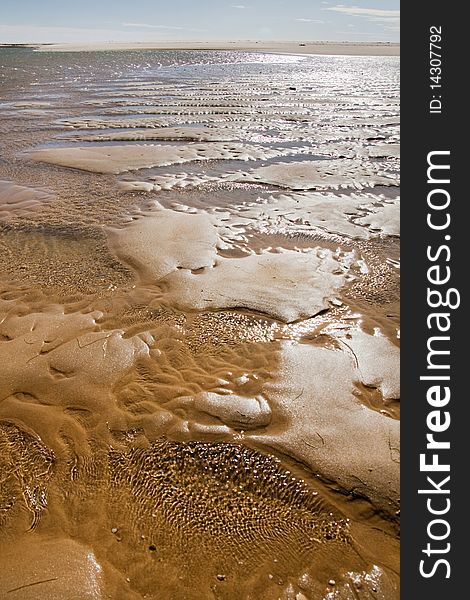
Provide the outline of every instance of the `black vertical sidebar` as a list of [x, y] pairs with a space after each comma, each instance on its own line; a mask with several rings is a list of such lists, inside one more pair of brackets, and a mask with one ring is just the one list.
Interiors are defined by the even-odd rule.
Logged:
[[[463, 185], [464, 173], [470, 171], [464, 145], [470, 132], [470, 100], [468, 96], [470, 30], [457, 3], [429, 0], [423, 3], [401, 2], [401, 66], [402, 140], [401, 163], [402, 328], [401, 333], [402, 350], [401, 477], [402, 482], [401, 597], [405, 600], [423, 598], [427, 600], [467, 597], [467, 551], [465, 542], [470, 532], [465, 487], [470, 475], [470, 432], [467, 410], [470, 399], [465, 379], [470, 376], [470, 354], [466, 345], [470, 329], [466, 317], [470, 251], [469, 190]], [[427, 466], [434, 460], [437, 466], [435, 471], [420, 469], [420, 454], [425, 454], [424, 462]], [[429, 289], [438, 292], [428, 297]], [[445, 402], [447, 391], [451, 398]]]

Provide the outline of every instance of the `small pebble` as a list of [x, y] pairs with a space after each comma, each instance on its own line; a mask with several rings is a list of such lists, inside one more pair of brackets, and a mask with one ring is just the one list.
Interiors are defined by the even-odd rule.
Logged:
[[330, 579], [328, 583], [330, 586], [334, 586], [336, 582], [334, 581], [336, 580]]
[[115, 534], [118, 532], [118, 528], [114, 527], [111, 529], [111, 531], [114, 535]]
[[219, 574], [218, 573], [217, 578], [220, 581], [224, 581], [226, 579], [225, 575], [221, 574]]

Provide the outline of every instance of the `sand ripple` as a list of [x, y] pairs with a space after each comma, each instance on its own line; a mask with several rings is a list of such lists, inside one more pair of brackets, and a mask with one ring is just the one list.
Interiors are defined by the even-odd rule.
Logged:
[[[57, 513], [56, 501], [74, 487], [80, 492], [75, 499], [82, 507], [77, 515], [72, 497], [64, 509], [75, 515], [68, 528], [77, 541], [69, 548], [60, 539], [49, 539], [51, 565], [62, 568], [60, 588], [64, 592], [75, 581], [86, 598], [101, 598], [106, 588], [123, 586], [120, 597], [154, 597], [155, 586], [163, 597], [185, 594], [200, 600], [215, 592], [220, 598], [277, 597], [279, 586], [289, 581], [294, 590], [303, 590], [313, 596], [326, 593], [331, 580], [358, 590], [366, 583], [366, 591], [374, 586], [358, 574], [367, 568], [354, 547], [349, 524], [319, 492], [295, 477], [275, 459], [237, 445], [227, 444], [158, 442], [149, 448], [97, 455], [81, 466], [73, 465], [72, 481], [64, 468], [35, 437], [20, 432], [13, 426], [1, 426], [0, 443], [2, 460], [13, 443], [18, 451], [31, 457], [27, 463], [20, 462], [16, 471], [9, 475], [3, 496], [8, 503], [4, 517], [10, 525], [20, 518], [24, 504], [32, 512], [27, 499], [40, 492], [43, 506], [49, 505], [48, 514], [34, 519], [33, 526], [39, 534], [45, 520], [65, 518], [64, 512]], [[35, 482], [25, 476], [32, 457], [44, 471]], [[45, 583], [53, 581], [59, 571], [49, 569], [50, 577], [42, 576]], [[67, 563], [57, 559], [58, 548], [66, 552]], [[348, 574], [333, 567], [339, 557]], [[381, 580], [379, 569], [373, 583]], [[34, 544], [29, 553], [38, 552]], [[48, 570], [44, 565], [40, 571], [47, 574]]]
[[398, 330], [399, 136], [397, 60], [391, 58], [286, 56], [208, 52], [29, 54], [10, 52], [3, 61], [4, 99], [0, 107], [2, 158], [0, 165], [0, 522], [0, 594], [21, 600], [74, 598], [133, 600], [148, 598], [306, 600], [398, 598], [399, 424]]

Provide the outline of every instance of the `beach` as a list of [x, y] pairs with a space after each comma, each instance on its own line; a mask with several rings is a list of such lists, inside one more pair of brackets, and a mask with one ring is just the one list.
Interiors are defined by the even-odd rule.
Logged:
[[0, 233], [0, 596], [14, 599], [243, 599], [290, 600], [399, 598], [400, 312], [399, 45], [338, 43], [167, 43], [155, 44], [33, 45], [29, 48], [0, 48], [4, 92], [1, 100]]
[[252, 52], [282, 53], [293, 54], [380, 56], [399, 56], [400, 47], [398, 43], [386, 42], [367, 43], [363, 42], [308, 42], [248, 41], [228, 41], [203, 42], [198, 41], [176, 42], [143, 42], [137, 43], [111, 42], [80, 44], [66, 43], [59, 44], [51, 43], [32, 46], [40, 52], [71, 52], [94, 51], [131, 50], [212, 50]]

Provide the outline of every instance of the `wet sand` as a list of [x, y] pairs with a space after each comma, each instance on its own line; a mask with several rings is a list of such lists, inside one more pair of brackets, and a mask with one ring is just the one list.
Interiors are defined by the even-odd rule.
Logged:
[[301, 57], [240, 55], [210, 54], [162, 53], [151, 54], [146, 69], [132, 52], [64, 56], [26, 51], [4, 60], [9, 87], [0, 108], [0, 128], [4, 142], [0, 179], [0, 597], [22, 599], [169, 599], [396, 600], [399, 596], [399, 162], [397, 60], [389, 57]]

